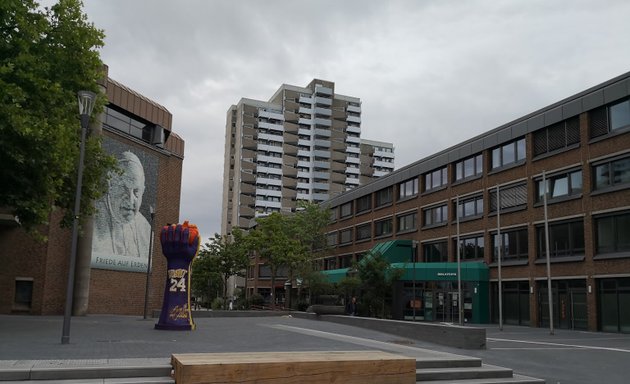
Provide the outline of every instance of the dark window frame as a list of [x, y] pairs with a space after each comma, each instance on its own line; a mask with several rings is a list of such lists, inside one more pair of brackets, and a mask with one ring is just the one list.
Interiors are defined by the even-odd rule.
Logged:
[[[448, 167], [444, 166], [433, 170], [424, 174], [423, 176], [424, 182], [424, 192], [429, 192], [437, 190], [448, 185]], [[435, 179], [439, 179], [439, 181], [433, 180]]]
[[[476, 178], [483, 174], [483, 154], [479, 152], [479, 154], [472, 156], [457, 162], [454, 165], [454, 182], [460, 182]], [[472, 161], [473, 173], [469, 175], [466, 175], [466, 171], [467, 169], [466, 165], [468, 161]]]
[[[456, 247], [460, 247], [460, 260], [464, 261], [479, 260], [483, 260], [485, 251], [485, 240], [483, 234], [476, 234], [478, 235], [467, 236], [463, 236], [459, 238], [459, 244], [457, 244], [457, 237], [453, 240]], [[472, 253], [472, 257], [466, 248], [465, 244], [471, 240], [474, 242]], [[478, 244], [481, 243], [481, 246]], [[454, 249], [457, 251], [457, 248]]]
[[[457, 200], [452, 201], [455, 206], [454, 214], [456, 219], [459, 218], [460, 221], [464, 220], [468, 220], [477, 219], [483, 217], [484, 211], [484, 203], [483, 194], [477, 194], [477, 195], [465, 197], [459, 199], [459, 205], [457, 205]], [[473, 202], [474, 206], [474, 214], [466, 214], [466, 204], [472, 202]], [[460, 205], [461, 207], [461, 215], [460, 212]]]
[[367, 223], [365, 224], [357, 225], [354, 232], [355, 234], [355, 241], [363, 241], [371, 239], [372, 235], [372, 225], [371, 223]]
[[[494, 148], [490, 152], [490, 170], [495, 171], [520, 164], [525, 162], [527, 158], [527, 148], [525, 136]], [[513, 148], [514, 160], [505, 159], [505, 153], [508, 148]]]
[[385, 206], [392, 204], [393, 200], [393, 186], [389, 186], [389, 187], [384, 188], [376, 192], [375, 200], [375, 207], [377, 208]]
[[[628, 237], [627, 232], [619, 228], [620, 224], [619, 222], [624, 219], [630, 223], [630, 211], [620, 211], [607, 214], [594, 216], [593, 220], [594, 224], [593, 226], [595, 234], [594, 238], [595, 248], [595, 253], [597, 256], [615, 254], [625, 254], [625, 256], [630, 256], [630, 243], [624, 245], [621, 239]], [[607, 247], [609, 249], [602, 249], [601, 242], [601, 230], [600, 225], [605, 219], [611, 222], [611, 228], [606, 232], [612, 235], [612, 245]], [[628, 229], [626, 230], [630, 230], [630, 224]]]
[[[434, 241], [430, 241], [422, 244], [423, 262], [448, 262], [448, 242], [445, 238], [444, 240]], [[435, 251], [439, 252], [439, 258], [435, 259], [433, 254]]]
[[[621, 156], [612, 158], [597, 162], [592, 164], [592, 191], [604, 191], [622, 189], [630, 187], [630, 155]], [[627, 179], [620, 182], [615, 182], [615, 173], [614, 164], [627, 162], [628, 166], [625, 170], [624, 174]], [[598, 180], [598, 169], [606, 167], [608, 175], [606, 185], [599, 185]]]
[[[422, 209], [422, 214], [423, 224], [422, 222], [423, 227], [429, 227], [443, 225], [447, 224], [449, 220], [449, 208], [448, 204], [440, 204], [442, 205], [437, 205], [425, 208]], [[437, 217], [437, 211], [440, 211], [440, 215], [443, 219], [441, 221], [437, 221], [433, 220]], [[426, 215], [430, 215], [431, 221], [427, 220], [428, 216]]]
[[[392, 217], [382, 219], [374, 222], [374, 238], [391, 236], [394, 232], [393, 221]], [[385, 232], [385, 231], [388, 227], [389, 231], [390, 232]], [[384, 225], [385, 223], [389, 223], [388, 224], [385, 228]]]
[[[372, 209], [372, 196], [373, 195], [369, 194], [368, 195], [360, 197], [356, 199], [355, 200], [355, 206], [356, 214], [358, 214], [368, 212]], [[367, 205], [364, 204], [364, 202], [367, 202]]]
[[[561, 259], [576, 256], [585, 256], [585, 250], [584, 220], [581, 218], [578, 220], [571, 220], [549, 223], [549, 225], [550, 259]], [[544, 225], [536, 225], [536, 241], [537, 251], [536, 258], [539, 260], [546, 258], [545, 233], [545, 229]], [[553, 241], [559, 228], [564, 226], [567, 226], [566, 232], [568, 241], [568, 246], [559, 252], [558, 243]], [[578, 239], [575, 238], [576, 233], [581, 233], [581, 247]], [[577, 231], [575, 227], [581, 227], [581, 231]]]
[[[554, 173], [545, 176], [547, 187], [546, 185], [547, 202], [551, 203], [581, 196], [583, 192], [583, 178], [584, 174], [581, 168], [573, 168], [571, 169]], [[543, 204], [543, 191], [542, 176], [534, 179], [535, 202], [539, 204]], [[558, 181], [566, 178], [566, 182], [567, 194], [556, 194], [554, 190], [558, 184]], [[580, 180], [580, 187], [578, 188], [574, 184], [574, 180]]]
[[[502, 239], [501, 244], [503, 250], [501, 260], [502, 262], [523, 261], [529, 261], [529, 239], [527, 226], [522, 228], [516, 228], [505, 230], [501, 230], [501, 237]], [[498, 234], [496, 231], [491, 233], [491, 262], [496, 264], [498, 257], [498, 248], [497, 244]], [[511, 244], [515, 242], [516, 243], [513, 248]], [[517, 251], [515, 252], [510, 252], [511, 249]], [[511, 241], [510, 237], [514, 237]]]
[[[410, 231], [413, 231], [417, 229], [417, 213], [415, 210], [414, 212], [408, 213], [400, 214], [396, 216], [396, 232], [398, 233]], [[412, 227], [406, 227], [401, 229], [401, 222], [406, 221], [404, 220], [410, 217], [412, 217]]]
[[398, 184], [398, 201], [408, 199], [414, 196], [418, 195], [419, 191], [418, 186], [418, 177], [414, 177], [414, 178], [404, 181]]

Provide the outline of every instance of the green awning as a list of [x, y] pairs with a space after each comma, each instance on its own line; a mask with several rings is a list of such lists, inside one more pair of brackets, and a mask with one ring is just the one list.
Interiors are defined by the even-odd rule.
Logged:
[[[410, 281], [415, 279], [421, 281], [453, 281], [458, 279], [457, 272], [457, 263], [449, 263], [442, 262], [438, 263], [415, 263], [415, 268], [413, 263], [395, 263], [391, 264], [391, 268], [402, 268], [405, 272], [400, 280]], [[488, 281], [489, 275], [489, 270], [487, 265], [482, 262], [463, 262], [461, 265], [461, 280], [466, 281]]]
[[347, 271], [348, 273], [349, 268], [343, 268], [341, 269], [329, 270], [321, 271], [322, 274], [326, 277], [328, 282], [333, 283], [337, 283], [339, 282], [347, 276]]

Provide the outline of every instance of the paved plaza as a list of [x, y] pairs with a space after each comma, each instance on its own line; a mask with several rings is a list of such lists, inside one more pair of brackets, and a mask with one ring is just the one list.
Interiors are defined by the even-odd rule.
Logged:
[[290, 316], [196, 318], [196, 331], [160, 331], [152, 329], [156, 319], [144, 320], [140, 317], [98, 315], [72, 318], [70, 344], [64, 346], [60, 343], [63, 318], [59, 316], [20, 316], [0, 315], [0, 368], [19, 362], [24, 364], [34, 360], [48, 360], [52, 364], [82, 364], [88, 361], [92, 364], [168, 364], [172, 353], [211, 352], [237, 352], [382, 350], [417, 358], [429, 358], [451, 354], [482, 358], [484, 363], [512, 368], [515, 373], [545, 379], [549, 383], [627, 383], [626, 365], [630, 358], [630, 335], [556, 330], [554, 335], [549, 335], [549, 329], [507, 326], [501, 331], [494, 325], [487, 326], [487, 350], [465, 350], [446, 347], [365, 329], [330, 322], [309, 320]]

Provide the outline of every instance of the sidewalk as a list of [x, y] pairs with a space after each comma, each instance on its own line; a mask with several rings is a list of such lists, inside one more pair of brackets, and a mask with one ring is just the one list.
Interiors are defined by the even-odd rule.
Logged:
[[136, 377], [139, 371], [159, 371], [164, 377], [170, 373], [170, 356], [175, 353], [222, 352], [329, 351], [383, 350], [426, 360], [439, 359], [477, 359], [411, 346], [412, 342], [396, 336], [340, 324], [302, 319], [289, 316], [195, 318], [197, 329], [193, 331], [162, 331], [153, 329], [156, 319], [144, 320], [139, 317], [102, 315], [71, 318], [70, 344], [61, 345], [61, 333], [63, 321], [62, 316], [22, 316], [0, 315], [0, 375], [7, 379], [17, 380], [28, 372], [30, 377], [45, 376], [50, 369], [69, 371], [133, 370]]

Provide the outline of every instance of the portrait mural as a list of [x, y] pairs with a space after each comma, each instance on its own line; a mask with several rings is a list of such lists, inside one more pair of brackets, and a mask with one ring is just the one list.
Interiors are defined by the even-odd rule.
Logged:
[[118, 159], [118, 166], [121, 173], [113, 172], [108, 182], [107, 192], [96, 202], [97, 211], [94, 217], [94, 230], [92, 242], [91, 268], [139, 272], [146, 272], [148, 263], [151, 229], [150, 219], [152, 210], [155, 211], [158, 161], [157, 157], [146, 151], [126, 145], [108, 137], [104, 137], [102, 145], [104, 149]]

